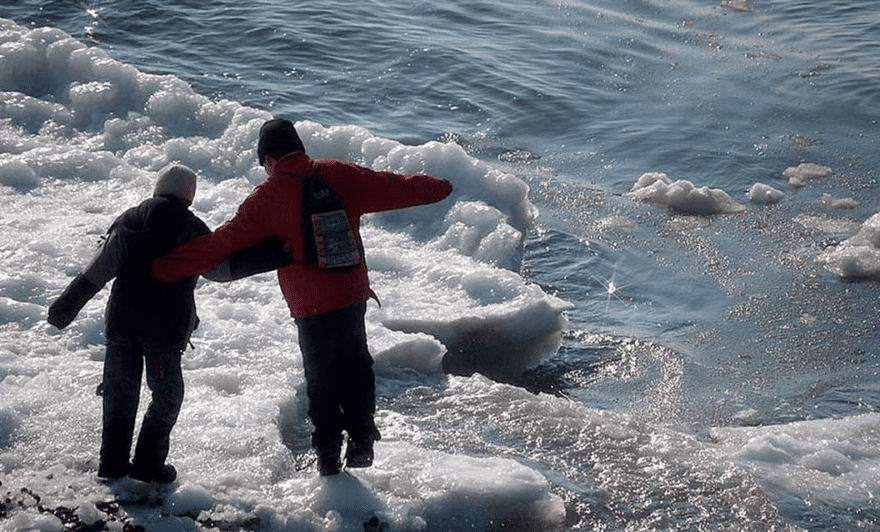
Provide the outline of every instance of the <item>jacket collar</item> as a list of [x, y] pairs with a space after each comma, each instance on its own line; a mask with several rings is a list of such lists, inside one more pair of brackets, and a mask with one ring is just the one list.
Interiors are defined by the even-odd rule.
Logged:
[[311, 177], [315, 172], [316, 167], [314, 161], [303, 152], [297, 152], [292, 154], [288, 155], [277, 161], [273, 167], [269, 169], [270, 175], [292, 174], [303, 177]]

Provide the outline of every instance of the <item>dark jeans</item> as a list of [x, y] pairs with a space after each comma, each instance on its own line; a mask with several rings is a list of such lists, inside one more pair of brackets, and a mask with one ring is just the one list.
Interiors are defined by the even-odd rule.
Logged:
[[165, 345], [147, 337], [113, 336], [108, 338], [103, 375], [103, 426], [101, 455], [101, 472], [110, 476], [127, 470], [140, 395], [141, 377], [145, 366], [148, 387], [151, 391], [151, 401], [145, 414], [136, 445], [132, 467], [150, 472], [163, 466], [169, 452], [170, 434], [177, 420], [183, 399], [184, 389], [181, 367], [181, 356], [184, 346]]
[[374, 430], [375, 396], [375, 380], [372, 367], [373, 361], [367, 346], [364, 318], [366, 310], [366, 302], [326, 313], [296, 320], [303, 359], [309, 402], [308, 413], [315, 428], [312, 442], [316, 447], [323, 441], [341, 442], [343, 429], [351, 436]]

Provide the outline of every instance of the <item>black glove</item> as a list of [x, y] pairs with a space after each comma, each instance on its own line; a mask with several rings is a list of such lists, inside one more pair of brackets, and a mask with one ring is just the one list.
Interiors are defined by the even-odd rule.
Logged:
[[78, 274], [59, 297], [49, 308], [47, 321], [58, 329], [62, 329], [69, 325], [83, 307], [101, 288], [94, 284], [81, 274]]

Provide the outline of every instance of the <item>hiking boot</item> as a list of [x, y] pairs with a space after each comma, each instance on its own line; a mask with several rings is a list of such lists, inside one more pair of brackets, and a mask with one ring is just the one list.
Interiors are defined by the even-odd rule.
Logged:
[[127, 462], [123, 464], [119, 464], [111, 465], [103, 462], [99, 464], [97, 477], [103, 480], [113, 481], [128, 475], [131, 469], [131, 465]]
[[362, 432], [357, 432], [349, 435], [345, 458], [347, 468], [364, 468], [372, 466], [374, 458], [374, 451], [373, 447], [374, 441], [380, 440], [381, 436], [376, 426], [372, 426]]
[[342, 434], [329, 437], [325, 437], [313, 435], [312, 442], [314, 448], [317, 456], [317, 463], [320, 476], [330, 476], [339, 474], [342, 466], [340, 458], [342, 443]]
[[156, 482], [162, 484], [169, 484], [175, 481], [177, 477], [176, 469], [171, 464], [166, 464], [156, 469], [137, 468], [133, 468], [129, 476], [134, 479], [144, 482]]
[[340, 458], [340, 452], [338, 451], [335, 453], [330, 452], [324, 453], [318, 453], [318, 470], [320, 476], [329, 476], [338, 475], [341, 471], [342, 464]]
[[374, 458], [373, 441], [370, 439], [358, 440], [354, 440], [350, 438], [347, 446], [345, 458], [347, 468], [364, 468], [372, 466]]

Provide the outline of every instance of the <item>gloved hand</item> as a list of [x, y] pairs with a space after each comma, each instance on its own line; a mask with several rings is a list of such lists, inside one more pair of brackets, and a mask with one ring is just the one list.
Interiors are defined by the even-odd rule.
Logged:
[[52, 325], [62, 330], [72, 322], [83, 307], [101, 288], [95, 285], [84, 276], [79, 273], [60, 296], [49, 308], [47, 321]]

